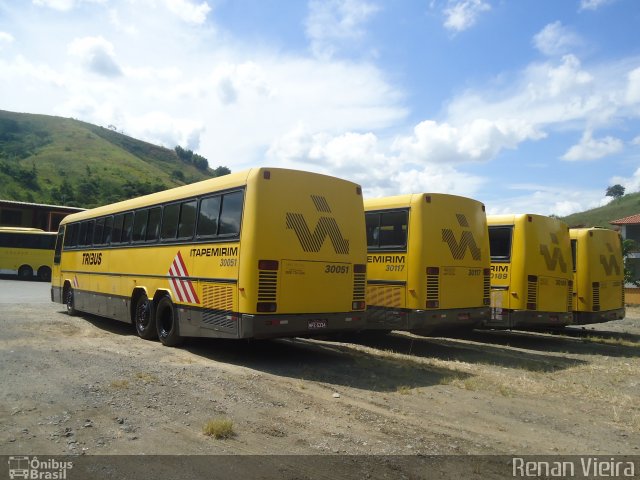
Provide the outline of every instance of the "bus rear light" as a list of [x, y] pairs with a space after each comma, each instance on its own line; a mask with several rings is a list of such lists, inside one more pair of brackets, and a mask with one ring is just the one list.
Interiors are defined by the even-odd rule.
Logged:
[[529, 282], [536, 282], [538, 281], [538, 277], [535, 275], [528, 275], [527, 280]]
[[272, 313], [276, 311], [277, 309], [277, 304], [274, 302], [258, 302], [256, 308], [257, 312], [264, 313]]
[[355, 316], [353, 317], [347, 317], [345, 318], [345, 322], [349, 322], [362, 320], [361, 319], [361, 317]]
[[537, 306], [536, 307], [536, 303], [527, 303], [526, 305], [527, 310], [536, 310]]
[[288, 325], [288, 320], [283, 320], [274, 319], [270, 320], [265, 320], [265, 325], [269, 326], [273, 326]]
[[483, 271], [484, 276], [490, 276], [491, 272], [491, 269], [489, 268], [484, 268]]
[[352, 310], [365, 310], [366, 306], [366, 305], [365, 301], [355, 301], [353, 302], [352, 303]]
[[439, 273], [439, 267], [427, 267], [426, 270], [426, 274], [429, 275], [438, 275]]
[[354, 273], [366, 273], [366, 264], [354, 264], [353, 269], [354, 269]]
[[488, 306], [492, 305], [491, 304], [490, 298], [484, 298], [483, 301], [483, 305]]
[[439, 301], [435, 300], [430, 300], [426, 302], [426, 308], [438, 308], [439, 306]]
[[261, 270], [278, 270], [279, 268], [279, 262], [276, 260], [259, 260], [258, 263], [258, 269]]

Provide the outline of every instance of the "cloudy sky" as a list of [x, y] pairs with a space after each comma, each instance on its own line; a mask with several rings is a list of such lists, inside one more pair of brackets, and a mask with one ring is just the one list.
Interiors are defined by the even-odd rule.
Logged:
[[282, 166], [317, 171], [350, 179], [363, 185], [367, 197], [422, 191], [455, 193], [482, 200], [490, 213], [521, 212], [564, 215], [603, 204], [606, 187], [619, 182], [631, 192], [640, 190], [640, 7], [638, 0], [19, 0], [0, 0], [0, 109], [72, 117], [104, 126], [113, 125], [124, 133], [172, 148], [177, 144], [205, 155], [213, 166], [224, 165], [235, 171], [257, 165]]

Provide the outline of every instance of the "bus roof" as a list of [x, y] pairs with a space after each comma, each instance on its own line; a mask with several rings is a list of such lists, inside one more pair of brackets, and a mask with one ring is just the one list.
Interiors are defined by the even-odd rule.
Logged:
[[57, 232], [47, 232], [41, 229], [28, 227], [10, 227], [0, 226], [0, 231], [7, 233], [39, 233], [54, 234]]
[[418, 202], [422, 202], [424, 198], [449, 198], [464, 199], [476, 202], [482, 204], [480, 201], [466, 197], [441, 193], [431, 193], [426, 192], [422, 193], [418, 193], [401, 195], [378, 198], [366, 199], [364, 201], [365, 210], [374, 210], [398, 208], [402, 208], [407, 207]]
[[529, 214], [525, 213], [523, 214], [511, 214], [491, 215], [487, 215], [487, 223], [490, 225], [514, 225], [519, 222], [523, 221], [527, 218], [531, 218], [532, 220], [537, 219], [547, 222], [548, 221], [559, 222], [564, 223], [563, 221], [556, 218], [538, 214]]
[[[208, 193], [245, 186], [251, 177], [257, 177], [261, 171], [277, 172], [282, 171], [292, 172], [296, 170], [279, 168], [261, 167], [256, 167], [245, 170], [162, 191], [99, 207], [70, 215], [64, 218], [61, 224], [68, 223], [135, 209], [148, 206], [194, 197]], [[328, 176], [322, 174], [298, 171], [303, 174]], [[352, 183], [346, 180], [341, 181]]]

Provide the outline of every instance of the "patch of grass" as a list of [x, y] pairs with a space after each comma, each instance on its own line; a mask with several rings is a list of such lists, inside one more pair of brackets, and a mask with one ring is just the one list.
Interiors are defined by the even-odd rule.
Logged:
[[233, 423], [230, 419], [223, 418], [214, 419], [208, 420], [205, 424], [203, 428], [203, 433], [208, 436], [212, 436], [217, 439], [226, 439], [235, 436], [235, 433], [233, 427]]
[[634, 347], [640, 347], [640, 343], [620, 338], [607, 338], [595, 336], [589, 336], [581, 338], [583, 341], [589, 343], [595, 343], [609, 345], [617, 346]]
[[119, 379], [111, 382], [110, 386], [113, 388], [120, 389], [125, 389], [129, 388], [129, 381], [125, 379]]
[[411, 387], [402, 385], [404, 386], [398, 386], [397, 388], [397, 392], [402, 395], [407, 395], [411, 394]]
[[155, 383], [159, 380], [158, 379], [155, 375], [149, 373], [143, 372], [137, 372], [135, 375], [136, 379], [143, 381], [145, 383]]

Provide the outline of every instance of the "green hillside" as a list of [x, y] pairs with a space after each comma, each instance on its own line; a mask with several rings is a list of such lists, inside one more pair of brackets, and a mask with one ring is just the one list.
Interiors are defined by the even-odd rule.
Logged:
[[581, 225], [588, 226], [599, 226], [608, 228], [612, 228], [610, 221], [622, 218], [640, 213], [640, 193], [630, 193], [618, 199], [613, 200], [605, 206], [573, 214], [561, 219], [571, 226], [577, 226]]
[[42, 115], [14, 113], [0, 110], [0, 199], [85, 207], [92, 207], [210, 178], [229, 171], [224, 166], [213, 170], [208, 167], [206, 159], [190, 151], [181, 149], [172, 150], [134, 139], [110, 129], [71, 119]]

